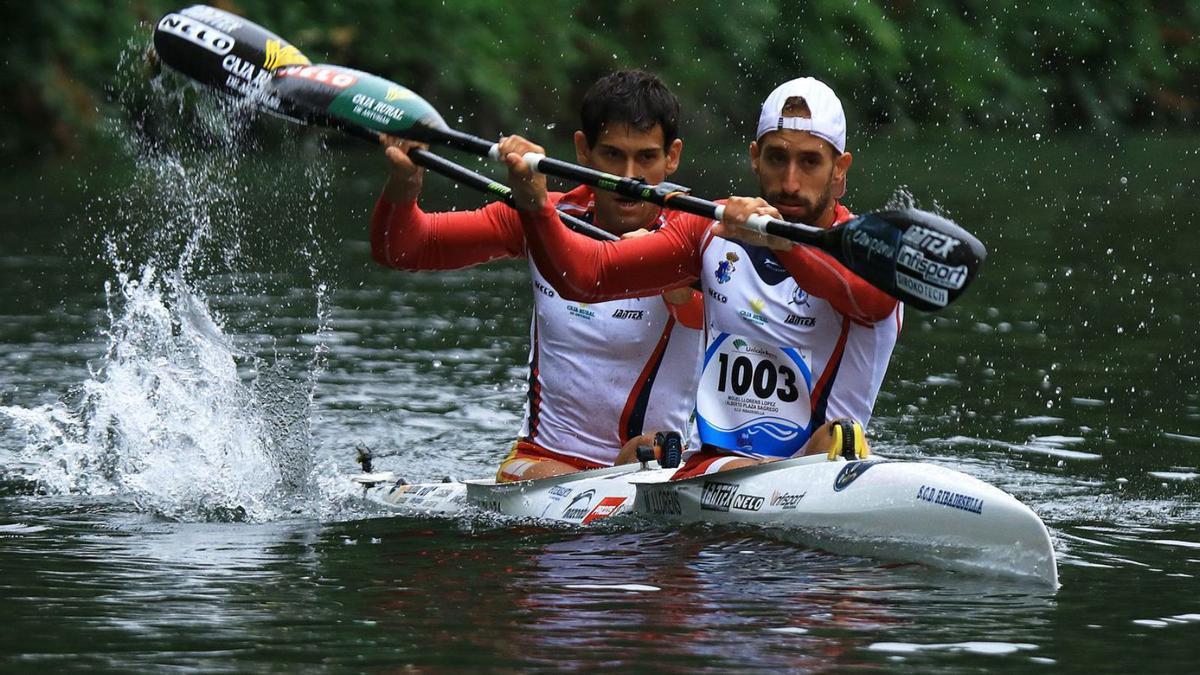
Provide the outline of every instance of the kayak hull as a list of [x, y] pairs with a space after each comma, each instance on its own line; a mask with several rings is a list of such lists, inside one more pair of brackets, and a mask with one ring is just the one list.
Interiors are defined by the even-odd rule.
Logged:
[[675, 470], [626, 465], [537, 480], [498, 484], [492, 479], [440, 484], [396, 485], [387, 473], [354, 478], [367, 487], [367, 497], [401, 513], [412, 515], [453, 515], [469, 507], [511, 516], [582, 525], [624, 514], [634, 514], [653, 522], [760, 526], [783, 538], [836, 553], [866, 556], [902, 562], [916, 562], [951, 570], [1034, 579], [1056, 587], [1057, 567], [1051, 539], [1045, 524], [1029, 507], [996, 487], [961, 472], [932, 464], [875, 459], [858, 461], [827, 461], [823, 455], [778, 461], [679, 481], [670, 480]]

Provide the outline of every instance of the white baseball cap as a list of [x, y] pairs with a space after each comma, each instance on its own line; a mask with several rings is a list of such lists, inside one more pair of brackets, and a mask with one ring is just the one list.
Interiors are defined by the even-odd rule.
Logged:
[[[839, 153], [845, 152], [846, 132], [846, 120], [841, 102], [831, 88], [813, 77], [801, 77], [781, 84], [767, 97], [762, 106], [757, 129], [756, 140], [771, 131], [787, 129], [804, 131], [830, 142]], [[808, 108], [809, 116], [783, 116], [785, 105], [792, 98], [802, 98]]]

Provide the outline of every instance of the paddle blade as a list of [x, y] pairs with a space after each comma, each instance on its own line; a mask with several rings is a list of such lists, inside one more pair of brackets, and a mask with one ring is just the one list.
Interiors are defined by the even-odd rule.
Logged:
[[299, 50], [275, 34], [234, 14], [204, 5], [195, 5], [185, 9], [164, 15], [156, 25], [153, 37], [154, 48], [163, 62], [189, 78], [237, 97], [255, 98], [257, 103], [273, 111], [279, 111], [279, 102], [269, 91], [272, 75], [278, 69], [286, 66], [309, 65], [309, 61]]
[[430, 104], [407, 88], [371, 74], [335, 65], [319, 64], [283, 68], [275, 74], [273, 91], [294, 114], [341, 123], [416, 140], [429, 140], [423, 135], [427, 130], [442, 131], [446, 129], [446, 123]]
[[870, 213], [848, 222], [828, 233], [840, 238], [841, 260], [852, 270], [879, 288], [909, 305], [925, 311], [935, 311], [944, 308], [962, 294], [974, 279], [986, 256], [986, 249], [978, 239], [952, 221], [928, 212], [916, 209], [902, 209]]

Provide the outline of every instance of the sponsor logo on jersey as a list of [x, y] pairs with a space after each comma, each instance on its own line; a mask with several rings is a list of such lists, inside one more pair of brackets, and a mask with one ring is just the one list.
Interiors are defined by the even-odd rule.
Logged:
[[738, 488], [738, 484], [705, 481], [701, 497], [701, 509], [706, 510], [727, 512]]
[[271, 72], [280, 67], [298, 65], [311, 65], [310, 61], [295, 47], [277, 40], [266, 40], [265, 57], [263, 67]]
[[627, 498], [623, 497], [606, 497], [600, 501], [598, 505], [582, 520], [582, 524], [587, 524], [593, 521], [611, 516], [619, 510]]
[[797, 285], [796, 289], [793, 291], [792, 298], [788, 304], [792, 304], [809, 307], [809, 294]]
[[577, 495], [567, 506], [563, 513], [563, 519], [568, 520], [581, 520], [588, 515], [595, 493], [595, 489], [589, 489]]
[[595, 312], [589, 309], [587, 304], [581, 303], [578, 305], [568, 305], [567, 310], [573, 316], [581, 319], [591, 321], [595, 316]]
[[804, 327], [811, 327], [815, 326], [815, 317], [802, 317], [797, 315], [789, 314], [785, 319], [785, 324]]
[[758, 326], [765, 326], [768, 322], [766, 316], [762, 313], [766, 305], [765, 301], [761, 299], [752, 299], [750, 302], [750, 310], [742, 309], [738, 310], [738, 314], [744, 319]]
[[727, 252], [724, 260], [718, 263], [717, 269], [715, 271], [715, 277], [720, 285], [728, 282], [732, 279], [732, 275], [736, 270], [735, 263], [739, 261], [739, 256], [733, 252]]
[[727, 304], [728, 300], [727, 296], [716, 291], [711, 289], [707, 290], [708, 295], [717, 301], [723, 304]]
[[647, 497], [647, 507], [651, 513], [662, 515], [680, 515], [682, 512], [678, 496], [674, 489], [664, 489], [650, 492]]
[[858, 461], [850, 462], [839, 471], [834, 481], [833, 490], [837, 492], [844, 490], [855, 481], [863, 474], [875, 465], [883, 463], [882, 459], [874, 461]]
[[221, 56], [228, 54], [233, 48], [236, 42], [233, 37], [219, 30], [179, 14], [172, 13], [163, 17], [158, 26], [158, 30], [170, 33], [196, 44], [211, 52]]
[[748, 511], [759, 511], [763, 505], [765, 500], [763, 497], [746, 494], [737, 494], [731, 502], [731, 508]]
[[981, 515], [984, 500], [972, 496], [930, 486], [922, 485], [917, 492], [917, 499], [949, 508], [953, 508]]
[[645, 310], [617, 309], [613, 312], [612, 317], [618, 319], [640, 320], [644, 318]]
[[537, 290], [544, 295], [551, 298], [557, 297], [555, 291], [545, 285], [538, 280], [534, 280], [534, 285]]
[[777, 506], [783, 510], [795, 509], [805, 496], [806, 493], [795, 494], [795, 493], [782, 492], [774, 490], [769, 503], [773, 506]]
[[786, 270], [772, 257], [767, 256], [762, 258], [762, 262], [763, 266], [772, 271], [777, 272], [785, 272]]

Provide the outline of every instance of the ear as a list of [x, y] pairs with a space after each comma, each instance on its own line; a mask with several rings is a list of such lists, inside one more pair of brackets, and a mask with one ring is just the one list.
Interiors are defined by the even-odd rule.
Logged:
[[759, 170], [760, 149], [756, 141], [752, 141], [749, 147], [749, 153], [752, 169], [755, 174], [757, 174]]
[[831, 191], [835, 199], [841, 199], [846, 194], [846, 186], [848, 171], [852, 163], [852, 155], [848, 151], [835, 158], [833, 173], [833, 181], [834, 189]]
[[578, 164], [586, 165], [590, 165], [590, 159], [591, 149], [588, 144], [586, 136], [583, 131], [577, 130], [574, 134], [573, 139], [576, 152], [576, 160]]
[[680, 161], [683, 145], [682, 140], [677, 138], [669, 146], [666, 153], [666, 175], [668, 176], [674, 173], [678, 168]]
[[836, 179], [844, 181], [853, 160], [851, 152], [845, 152], [835, 158], [834, 167], [834, 174]]

